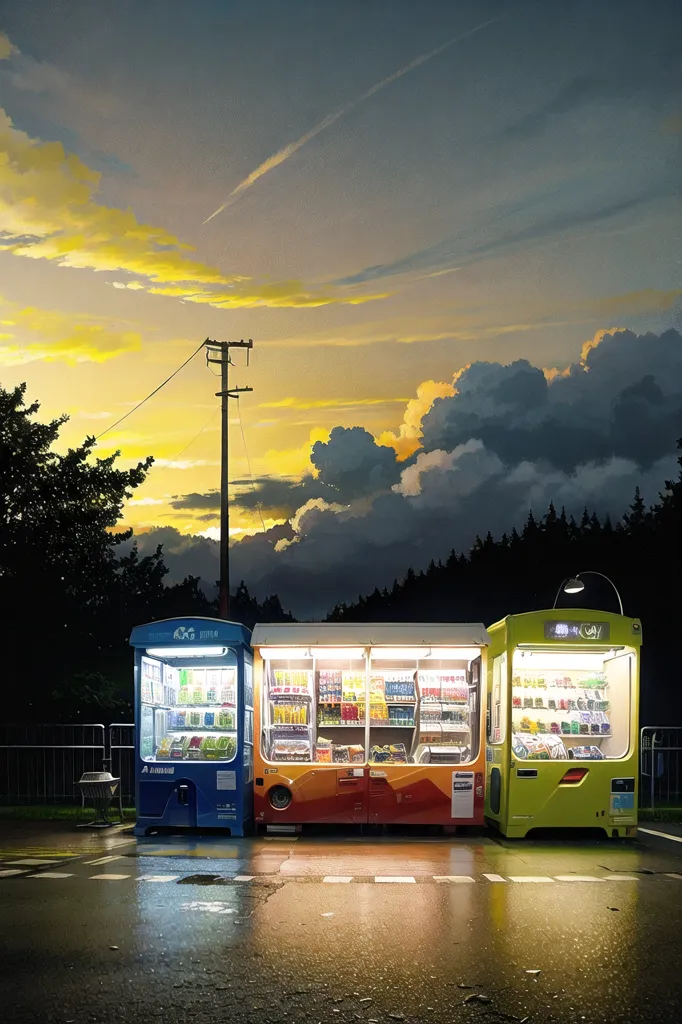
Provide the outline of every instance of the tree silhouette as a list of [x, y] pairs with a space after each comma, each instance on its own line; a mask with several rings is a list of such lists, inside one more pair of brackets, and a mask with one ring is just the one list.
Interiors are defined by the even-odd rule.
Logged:
[[[45, 721], [108, 715], [129, 717], [132, 711], [132, 653], [127, 641], [134, 624], [181, 615], [217, 615], [216, 605], [206, 599], [193, 576], [169, 588], [164, 582], [167, 572], [160, 545], [153, 554], [142, 557], [135, 545], [131, 546], [132, 530], [115, 530], [125, 502], [145, 479], [154, 459], [148, 458], [129, 470], [116, 467], [118, 452], [101, 459], [95, 456], [96, 439], [89, 437], [79, 446], [62, 453], [55, 449], [66, 416], [44, 423], [38, 421], [39, 404], [25, 405], [25, 384], [8, 391], [0, 388], [0, 603], [6, 648], [3, 717], [7, 721], [29, 718]], [[242, 605], [247, 626], [261, 616], [262, 609], [243, 589], [235, 608], [237, 616]], [[270, 597], [268, 607], [270, 618], [285, 616], [277, 597]]]

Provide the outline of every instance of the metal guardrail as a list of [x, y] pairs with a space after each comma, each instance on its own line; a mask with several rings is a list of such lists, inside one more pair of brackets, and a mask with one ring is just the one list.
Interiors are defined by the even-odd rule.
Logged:
[[85, 772], [100, 771], [105, 757], [105, 726], [101, 724], [48, 725], [0, 726], [0, 805], [40, 805], [76, 802], [80, 800], [76, 782]]
[[639, 800], [640, 808], [653, 810], [682, 806], [682, 726], [647, 726], [640, 729], [640, 777]]
[[109, 725], [108, 736], [108, 748], [112, 774], [120, 778], [121, 792], [123, 804], [128, 807], [134, 806], [135, 800], [135, 750], [134, 746], [135, 728], [133, 723], [113, 723]]
[[[105, 760], [109, 761], [113, 774], [120, 778], [123, 802], [128, 806], [134, 806], [135, 776], [134, 723], [113, 723], [107, 728], [102, 724], [0, 726], [0, 806], [79, 803], [80, 797], [76, 783], [85, 772], [100, 771]], [[639, 802], [642, 809], [651, 809], [682, 806], [682, 726], [646, 726], [640, 730], [640, 775]]]

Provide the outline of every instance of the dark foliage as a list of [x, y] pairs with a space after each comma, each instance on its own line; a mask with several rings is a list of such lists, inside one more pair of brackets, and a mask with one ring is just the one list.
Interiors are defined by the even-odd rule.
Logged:
[[[402, 581], [395, 581], [392, 588], [359, 597], [356, 603], [337, 606], [329, 617], [329, 621], [481, 621], [488, 625], [509, 614], [552, 607], [561, 581], [582, 571], [591, 570], [606, 574], [619, 588], [626, 614], [643, 619], [642, 692], [642, 722], [654, 724], [682, 722], [682, 693], [679, 646], [682, 584], [680, 545], [682, 534], [682, 455], [679, 479], [666, 482], [656, 505], [646, 508], [638, 489], [629, 508], [616, 526], [585, 509], [579, 523], [551, 504], [540, 522], [530, 513], [521, 535], [515, 531], [496, 540], [488, 533], [484, 539], [478, 538], [468, 555], [452, 552], [445, 564], [431, 562], [427, 570], [417, 573], [410, 569]], [[612, 588], [596, 576], [585, 576], [586, 590], [572, 598], [561, 591], [557, 604], [619, 610]]]
[[[66, 416], [43, 424], [35, 418], [40, 405], [24, 405], [25, 384], [7, 392], [0, 387], [0, 604], [6, 652], [3, 663], [5, 681], [3, 711], [5, 721], [32, 719], [42, 721], [130, 719], [132, 714], [132, 653], [127, 641], [134, 624], [181, 615], [217, 615], [216, 605], [208, 601], [192, 576], [173, 586], [165, 586], [166, 569], [160, 546], [154, 554], [142, 557], [135, 546], [126, 551], [120, 546], [131, 537], [132, 530], [115, 530], [125, 501], [144, 480], [153, 462], [151, 458], [126, 471], [115, 467], [118, 452], [102, 460], [94, 457], [95, 439], [87, 438], [81, 446], [61, 454], [54, 449]], [[256, 618], [286, 619], [276, 596], [258, 606], [243, 585], [238, 589], [231, 615], [251, 626]]]

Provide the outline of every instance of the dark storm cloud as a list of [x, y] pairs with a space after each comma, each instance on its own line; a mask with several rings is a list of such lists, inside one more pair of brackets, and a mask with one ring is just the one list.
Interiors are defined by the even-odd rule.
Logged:
[[290, 516], [307, 501], [314, 498], [323, 498], [330, 502], [339, 501], [340, 497], [337, 491], [310, 475], [306, 475], [300, 480], [284, 478], [264, 477], [256, 480], [252, 488], [243, 490], [233, 497], [234, 504], [246, 510], [260, 510], [277, 517]]
[[318, 471], [320, 481], [336, 489], [341, 500], [357, 498], [389, 488], [398, 480], [400, 473], [396, 454], [393, 448], [377, 445], [373, 436], [362, 427], [334, 427], [327, 442], [317, 441], [312, 447], [311, 461]]
[[[323, 617], [336, 602], [388, 585], [411, 565], [418, 569], [456, 549], [467, 550], [477, 534], [500, 533], [521, 527], [530, 509], [542, 516], [550, 501], [579, 517], [584, 506], [619, 519], [639, 485], [646, 503], [653, 502], [667, 480], [676, 477], [675, 441], [682, 433], [682, 338], [677, 331], [642, 335], [623, 331], [600, 334], [584, 345], [579, 362], [552, 379], [523, 359], [509, 365], [476, 362], [455, 376], [455, 396], [437, 400], [423, 419], [423, 446], [411, 459], [401, 463], [361, 428], [335, 428], [328, 442], [316, 445], [312, 456], [320, 478], [305, 478], [304, 502], [286, 524], [231, 545], [232, 579], [244, 579], [259, 599], [274, 591], [298, 617]], [[186, 537], [169, 527], [142, 535], [143, 552], [162, 542], [172, 581], [199, 572], [209, 591], [217, 575], [217, 544], [200, 537]], [[338, 499], [330, 503], [317, 488], [325, 488]], [[291, 496], [293, 485], [285, 480], [286, 494]]]
[[[328, 503], [343, 504], [390, 489], [399, 480], [400, 468], [393, 448], [377, 445], [373, 436], [362, 427], [344, 428], [335, 426], [328, 442], [316, 442], [312, 449], [311, 461], [318, 473], [318, 477], [308, 474], [298, 481], [290, 478], [260, 477], [253, 480], [234, 480], [234, 486], [242, 488], [231, 499], [235, 506], [248, 510], [259, 510], [279, 518], [289, 516], [311, 499], [322, 499]], [[220, 491], [213, 490], [205, 493], [195, 492], [173, 498], [169, 504], [175, 509], [219, 509]]]
[[584, 462], [618, 456], [646, 467], [670, 450], [671, 443], [682, 431], [682, 337], [673, 329], [661, 335], [638, 336], [628, 331], [604, 336], [598, 344], [586, 351], [582, 362], [571, 367], [569, 375], [548, 382], [542, 372], [524, 360], [509, 365], [474, 363], [458, 377], [455, 397], [436, 400], [422, 422], [424, 449], [451, 449], [475, 436], [508, 463], [524, 460], [539, 461], [569, 471]]
[[[248, 549], [235, 544], [231, 561], [238, 576], [248, 579], [250, 588], [260, 596], [273, 591], [300, 617], [322, 617], [338, 600], [349, 600], [378, 587], [388, 586], [410, 566], [423, 569], [431, 558], [445, 558], [452, 547], [468, 550], [476, 535], [491, 530], [495, 536], [523, 525], [530, 507], [541, 516], [551, 500], [579, 518], [585, 504], [619, 519], [639, 484], [646, 501], [654, 500], [666, 477], [674, 476], [674, 453], [645, 471], [626, 459], [587, 464], [570, 474], [525, 462], [509, 467], [479, 443], [470, 441], [463, 452], [437, 454], [443, 459], [429, 465], [429, 453], [422, 456], [424, 466], [409, 483], [410, 493], [393, 493], [376, 497], [364, 514], [317, 509], [298, 515], [294, 541], [280, 545], [278, 551], [266, 545], [263, 535], [251, 537]], [[419, 470], [419, 458], [411, 470]]]
[[219, 509], [220, 505], [220, 491], [216, 490], [211, 490], [207, 492], [191, 492], [187, 494], [174, 496], [169, 503], [172, 508], [177, 509], [189, 509], [193, 510], [210, 509]]
[[142, 555], [152, 554], [160, 543], [163, 548], [164, 560], [169, 570], [166, 582], [171, 584], [180, 582], [189, 575], [199, 577], [204, 592], [212, 596], [219, 576], [219, 564], [218, 559], [219, 545], [211, 539], [193, 535], [188, 536], [181, 534], [175, 527], [165, 526], [152, 529], [143, 533], [135, 534], [134, 538]]

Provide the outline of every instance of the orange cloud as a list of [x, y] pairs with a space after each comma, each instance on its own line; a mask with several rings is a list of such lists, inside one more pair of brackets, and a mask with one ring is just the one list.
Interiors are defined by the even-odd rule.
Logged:
[[580, 362], [585, 364], [590, 351], [596, 348], [605, 336], [623, 332], [628, 330], [628, 328], [622, 327], [611, 327], [600, 329], [594, 334], [593, 338], [585, 341], [582, 347], [580, 357]]
[[419, 385], [417, 389], [417, 397], [408, 402], [405, 410], [403, 423], [399, 426], [398, 435], [391, 431], [385, 431], [377, 439], [378, 444], [393, 447], [400, 459], [406, 459], [421, 446], [421, 427], [423, 418], [431, 408], [435, 399], [453, 396], [456, 392], [454, 386], [446, 382], [439, 382], [428, 380]]

